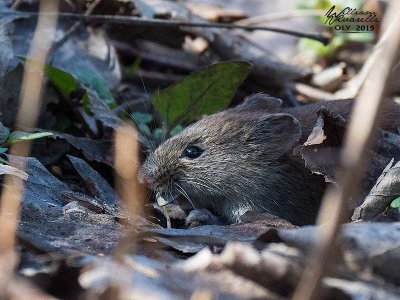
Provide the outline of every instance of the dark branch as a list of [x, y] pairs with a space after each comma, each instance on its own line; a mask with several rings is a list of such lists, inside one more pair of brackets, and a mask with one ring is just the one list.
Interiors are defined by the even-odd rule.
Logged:
[[[204, 22], [192, 22], [171, 20], [153, 19], [145, 19], [140, 17], [112, 15], [88, 15], [69, 13], [59, 13], [58, 18], [63, 20], [72, 21], [89, 21], [103, 23], [113, 23], [133, 25], [149, 26], [180, 27], [194, 27], [213, 28], [236, 29], [241, 29], [251, 31], [259, 30], [275, 32], [305, 38], [307, 38], [319, 41], [325, 45], [329, 43], [330, 38], [325, 35], [318, 33], [306, 33], [297, 31], [266, 26], [250, 26], [235, 24]], [[20, 12], [7, 11], [3, 12], [0, 12], [0, 16], [19, 16], [22, 18], [28, 18], [38, 16], [40, 13], [32, 12]], [[46, 15], [50, 15], [50, 13]]]

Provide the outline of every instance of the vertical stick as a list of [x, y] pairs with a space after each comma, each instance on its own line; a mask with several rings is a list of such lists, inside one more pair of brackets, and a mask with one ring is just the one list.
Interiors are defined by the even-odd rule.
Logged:
[[143, 185], [138, 182], [138, 172], [140, 167], [139, 154], [139, 147], [138, 134], [133, 126], [127, 124], [123, 124], [115, 130], [115, 159], [116, 183], [117, 191], [122, 199], [127, 205], [132, 217], [134, 217], [141, 214], [143, 209], [145, 194], [145, 189]]
[[[58, 0], [44, 0], [40, 2], [40, 13], [53, 13], [52, 15], [46, 16], [39, 15], [38, 21], [30, 49], [28, 56], [29, 61], [26, 61], [21, 90], [19, 110], [17, 118], [17, 127], [34, 128], [36, 124], [40, 110], [43, 84], [44, 69], [44, 65], [56, 28], [58, 4]], [[5, 176], [3, 192], [1, 196], [0, 211], [0, 255], [13, 252], [15, 241], [19, 215], [19, 211], [23, 190], [24, 181], [14, 176]], [[28, 142], [14, 144], [10, 149], [10, 155], [28, 156], [32, 145]]]
[[[139, 145], [138, 134], [134, 127], [127, 124], [123, 124], [115, 130], [115, 179], [116, 183], [115, 183], [118, 194], [129, 209], [132, 224], [134, 227], [138, 217], [142, 213], [146, 197], [146, 189], [138, 180], [138, 174], [140, 166], [139, 153]], [[115, 252], [116, 256], [124, 254], [131, 245], [135, 238], [135, 228], [129, 237], [125, 238], [119, 242], [118, 246]]]
[[[115, 250], [114, 255], [115, 259], [121, 259], [124, 254], [133, 246], [134, 246], [136, 235], [135, 221], [137, 221], [137, 217], [140, 216], [143, 210], [146, 193], [146, 189], [138, 180], [138, 174], [140, 166], [139, 143], [138, 134], [134, 127], [127, 124], [121, 124], [115, 131], [115, 185], [118, 194], [129, 210], [131, 219], [130, 222], [133, 227], [133, 229], [127, 237], [123, 237], [119, 242]], [[110, 292], [110, 299], [118, 298], [118, 285]]]

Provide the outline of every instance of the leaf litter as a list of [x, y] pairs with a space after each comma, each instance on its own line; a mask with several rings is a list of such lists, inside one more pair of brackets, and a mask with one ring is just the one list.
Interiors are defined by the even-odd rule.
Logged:
[[[115, 92], [121, 80], [121, 62], [128, 58], [120, 51], [121, 61], [116, 54], [117, 43], [110, 42], [109, 36], [143, 56], [144, 64], [140, 64], [129, 85], [141, 89], [143, 79], [137, 82], [139, 72], [148, 71], [149, 91], [148, 103], [133, 104], [128, 110], [137, 124], [146, 124], [153, 139], [164, 128], [177, 124], [181, 128], [202, 115], [215, 112], [238, 101], [236, 94], [242, 95], [255, 90], [264, 90], [269, 85], [254, 80], [254, 74], [282, 88], [293, 80], [307, 78], [308, 69], [278, 59], [260, 47], [254, 39], [250, 42], [241, 34], [210, 29], [181, 28], [176, 35], [169, 33], [170, 42], [155, 34], [150, 41], [138, 39], [132, 42], [115, 34], [118, 30], [127, 36], [126, 29], [95, 30], [89, 26], [81, 26], [80, 30], [58, 49], [47, 68], [46, 101], [41, 111], [46, 112], [55, 104], [70, 108], [64, 112], [72, 121], [65, 132], [54, 132], [51, 121], [42, 113], [41, 131], [30, 136], [15, 132], [12, 138], [25, 139], [41, 137], [40, 146], [49, 148], [32, 157], [3, 156], [6, 164], [0, 164], [0, 175], [11, 175], [23, 179], [25, 184], [18, 234], [18, 246], [21, 250], [20, 273], [54, 295], [63, 298], [62, 289], [53, 289], [48, 286], [76, 284], [71, 297], [101, 297], [117, 289], [119, 298], [186, 299], [199, 295], [229, 299], [283, 299], [290, 296], [305, 267], [305, 258], [317, 239], [318, 228], [314, 226], [298, 228], [285, 220], [266, 214], [249, 214], [240, 224], [224, 225], [206, 225], [188, 229], [172, 214], [173, 228], [164, 228], [165, 220], [154, 211], [145, 217], [129, 215], [114, 189], [112, 182], [113, 153], [111, 148], [112, 132], [127, 119], [115, 107], [124, 95]], [[400, 265], [400, 226], [394, 220], [398, 211], [400, 138], [398, 134], [380, 131], [375, 148], [371, 151], [372, 163], [353, 217], [358, 222], [343, 225], [340, 241], [340, 260], [329, 275], [322, 280], [323, 299], [398, 299], [400, 282], [397, 270]], [[30, 19], [7, 17], [0, 19], [0, 119], [4, 128], [0, 132], [2, 144], [9, 135], [4, 126], [14, 129], [23, 65], [19, 57], [26, 55], [35, 22]], [[331, 114], [328, 110], [321, 110], [313, 131], [305, 143], [296, 149], [310, 171], [325, 177], [326, 181], [336, 183], [338, 157], [347, 120]], [[152, 18], [180, 18], [184, 20], [203, 20], [185, 6], [174, 1], [141, 1], [130, 2], [138, 14]], [[208, 54], [179, 68], [180, 54], [185, 53], [180, 47], [188, 33], [205, 39]], [[122, 241], [127, 238], [135, 251], [117, 254]], [[156, 45], [175, 50], [167, 60], [160, 56], [161, 50], [152, 50]], [[253, 73], [249, 84], [250, 63], [234, 61], [214, 64], [210, 62], [235, 59], [248, 61], [253, 64]], [[51, 142], [55, 138], [73, 147], [59, 149]], [[164, 86], [173, 75], [184, 79], [169, 87]], [[58, 151], [59, 155], [43, 164], [51, 149]], [[69, 23], [61, 22], [58, 31], [60, 35], [64, 34]], [[66, 269], [72, 272], [70, 283], [64, 278]], [[210, 65], [188, 76], [188, 71]], [[48, 285], [41, 283], [43, 276], [50, 281]], [[156, 111], [149, 109], [150, 100]], [[19, 169], [26, 162], [25, 172]], [[138, 93], [133, 87], [128, 93]], [[115, 5], [124, 10], [121, 3]], [[368, 222], [380, 220], [385, 223]], [[2, 147], [0, 153], [8, 151]]]

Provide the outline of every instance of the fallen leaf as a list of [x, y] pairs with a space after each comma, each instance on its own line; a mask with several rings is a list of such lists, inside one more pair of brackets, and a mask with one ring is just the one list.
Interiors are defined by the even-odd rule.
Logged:
[[91, 194], [91, 196], [97, 198], [102, 202], [107, 204], [111, 206], [116, 206], [119, 201], [120, 201], [115, 191], [101, 175], [90, 167], [84, 160], [68, 155], [68, 158], [72, 164], [75, 169], [83, 179], [87, 188]]
[[[69, 253], [79, 252], [89, 254], [111, 253], [123, 233], [123, 226], [116, 221], [116, 217], [110, 210], [108, 214], [106, 209], [101, 209], [101, 213], [88, 209], [72, 210], [64, 210], [65, 205], [71, 202], [71, 196], [75, 199], [81, 199], [82, 195], [74, 192], [65, 184], [51, 174], [37, 159], [29, 157], [26, 158], [8, 155], [10, 165], [17, 169], [26, 164], [26, 172], [28, 176], [25, 182], [21, 210], [21, 214], [18, 233], [19, 238], [46, 252]], [[91, 198], [85, 195], [95, 205], [102, 208], [105, 203], [98, 199]]]
[[77, 149], [82, 151], [83, 156], [88, 160], [93, 161], [104, 163], [110, 166], [113, 166], [113, 156], [111, 152], [111, 141], [103, 139], [96, 139], [96, 140], [84, 137], [79, 137], [64, 133], [56, 132], [52, 132], [54, 137], [67, 141], [70, 145]]
[[[376, 275], [383, 276], [386, 280], [395, 284], [400, 284], [400, 274], [396, 271], [400, 265], [400, 225], [397, 221], [393, 223], [355, 223], [342, 225], [338, 243], [340, 251], [338, 254], [343, 258], [344, 264], [340, 264], [336, 266], [334, 274], [339, 274], [344, 266], [348, 271], [362, 277], [364, 269], [366, 278], [371, 276], [371, 272]], [[272, 242], [282, 242], [291, 247], [295, 247], [299, 249], [304, 253], [308, 253], [319, 241], [319, 234], [320, 228], [317, 226], [306, 226], [298, 229], [271, 229], [259, 237], [257, 241]]]
[[190, 122], [196, 119], [203, 114], [211, 114], [229, 105], [239, 85], [244, 81], [251, 71], [251, 64], [244, 61], [232, 61], [230, 62], [216, 63], [195, 72], [173, 85], [153, 95], [152, 99], [152, 103], [160, 114], [166, 125], [170, 127], [175, 124], [184, 121]]
[[10, 134], [10, 130], [6, 127], [0, 122], [0, 145], [6, 142]]
[[[67, 72], [76, 78], [83, 74], [90, 73], [106, 82], [108, 87], [112, 88], [120, 81], [121, 73], [119, 62], [114, 47], [110, 44], [106, 34], [102, 29], [93, 30], [82, 25], [74, 34], [69, 37], [61, 47], [60, 46], [51, 58], [52, 66]], [[29, 48], [35, 29], [35, 18], [15, 19], [12, 24], [15, 28], [12, 41], [15, 55], [21, 57], [27, 57]], [[63, 36], [70, 25], [68, 21], [59, 20], [57, 26], [57, 36]], [[40, 34], [47, 34], [45, 32]]]
[[400, 161], [395, 164], [393, 159], [386, 167], [374, 185], [362, 204], [355, 209], [352, 218], [353, 221], [360, 220], [367, 221], [371, 220], [375, 217], [384, 212], [385, 210], [391, 203], [396, 197], [400, 195]]
[[17, 115], [19, 106], [18, 104], [21, 87], [23, 68], [21, 64], [17, 64], [16, 67], [8, 71], [5, 75], [0, 78], [0, 116], [2, 124], [12, 129], [14, 127], [15, 119]]
[[114, 111], [111, 110], [106, 103], [99, 99], [97, 95], [91, 92], [88, 92], [87, 95], [88, 103], [90, 110], [93, 114], [93, 117], [97, 120], [98, 120], [104, 124], [104, 126], [109, 127], [115, 129], [120, 125], [121, 121], [121, 120]]
[[48, 137], [53, 135], [53, 133], [49, 132], [40, 132], [34, 133], [18, 131], [14, 131], [8, 136], [7, 143], [11, 144], [16, 143], [22, 141], [40, 139], [38, 138]]
[[152, 238], [164, 244], [184, 253], [197, 253], [205, 247], [209, 247], [216, 250], [221, 250], [224, 245], [230, 241], [254, 242], [258, 236], [265, 232], [267, 228], [263, 220], [257, 220], [253, 223], [243, 223], [228, 225], [227, 226], [211, 225], [200, 226], [188, 229], [162, 228], [158, 229], [150, 228], [142, 228], [140, 235], [142, 239]]
[[14, 167], [8, 165], [0, 164], [0, 175], [6, 175], [4, 174], [12, 175], [18, 177], [23, 180], [27, 180], [28, 176], [29, 175], [25, 172]]
[[11, 36], [13, 31], [11, 23], [13, 20], [13, 18], [5, 18], [4, 21], [0, 21], [0, 78], [4, 76], [8, 72], [12, 69], [16, 67], [18, 61], [14, 55]]
[[314, 173], [322, 175], [325, 177], [325, 181], [336, 183], [336, 175], [339, 164], [339, 158], [342, 142], [346, 128], [346, 124], [344, 120], [341, 116], [332, 116], [329, 111], [324, 108], [320, 110], [318, 118], [312, 131], [306, 142], [302, 145], [295, 148], [294, 153], [300, 153], [302, 158], [305, 162], [305, 166]]
[[395, 300], [399, 299], [398, 291], [389, 288], [376, 283], [366, 281], [362, 281], [348, 280], [336, 278], [324, 278], [323, 281], [327, 286], [341, 290], [345, 295], [342, 295], [342, 297], [348, 296], [347, 297], [352, 300], [361, 299], [388, 300]]
[[70, 74], [60, 69], [50, 65], [46, 65], [45, 68], [45, 73], [52, 83], [60, 89], [60, 91], [66, 95], [68, 95], [72, 92], [76, 90], [79, 86], [75, 78]]

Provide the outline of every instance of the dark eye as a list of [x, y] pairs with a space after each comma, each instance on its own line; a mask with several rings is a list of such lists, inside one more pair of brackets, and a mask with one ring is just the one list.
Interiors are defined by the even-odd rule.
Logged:
[[190, 159], [194, 159], [199, 157], [204, 151], [204, 150], [197, 146], [189, 146], [187, 147], [186, 147], [182, 154], [182, 157], [185, 157]]

